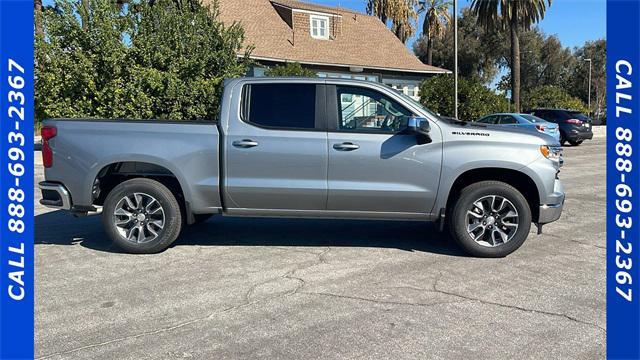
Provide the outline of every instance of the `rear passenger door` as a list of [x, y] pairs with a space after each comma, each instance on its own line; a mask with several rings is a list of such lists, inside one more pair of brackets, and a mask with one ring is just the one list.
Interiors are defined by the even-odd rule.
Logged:
[[284, 210], [325, 210], [327, 198], [327, 138], [324, 102], [325, 86], [320, 83], [293, 83], [289, 82], [279, 83], [258, 82], [245, 84], [242, 91], [241, 110], [239, 114], [232, 114], [226, 132], [224, 171], [225, 179], [225, 206], [232, 213], [244, 210], [253, 214], [260, 213], [254, 210], [263, 210], [267, 214]]

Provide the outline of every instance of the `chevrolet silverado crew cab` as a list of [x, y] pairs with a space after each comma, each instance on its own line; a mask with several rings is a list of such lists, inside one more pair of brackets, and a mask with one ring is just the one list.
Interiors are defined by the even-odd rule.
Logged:
[[101, 212], [105, 231], [114, 242], [125, 251], [136, 253], [152, 253], [164, 250], [179, 236], [183, 225], [201, 221], [212, 215], [433, 221], [439, 231], [448, 227], [454, 239], [471, 255], [489, 257], [505, 256], [521, 246], [529, 234], [532, 222], [540, 226], [560, 218], [565, 196], [558, 174], [563, 157], [557, 140], [539, 132], [442, 119], [410, 98], [381, 84], [349, 80], [310, 78], [241, 78], [226, 81], [218, 120], [205, 122], [125, 120], [61, 119], [44, 121], [42, 132], [42, 152], [46, 181], [40, 183], [43, 205], [70, 211], [78, 215]]

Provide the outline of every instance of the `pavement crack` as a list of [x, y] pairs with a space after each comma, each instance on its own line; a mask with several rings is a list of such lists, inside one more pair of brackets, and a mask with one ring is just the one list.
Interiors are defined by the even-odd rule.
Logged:
[[[243, 297], [243, 301], [239, 304], [227, 307], [209, 314], [205, 316], [196, 318], [170, 326], [131, 335], [116, 338], [106, 341], [82, 346], [46, 355], [36, 358], [36, 360], [48, 359], [56, 356], [60, 356], [75, 353], [79, 351], [95, 348], [115, 343], [171, 331], [200, 322], [205, 320], [212, 319], [217, 315], [256, 304], [261, 302], [291, 295], [297, 293], [303, 288], [306, 283], [303, 279], [294, 276], [295, 272], [315, 266], [326, 263], [325, 255], [332, 249], [328, 248], [319, 253], [307, 253], [317, 256], [317, 261], [309, 265], [294, 268], [279, 276], [253, 284], [249, 288]], [[257, 287], [281, 278], [285, 278], [294, 280], [300, 283], [292, 290], [276, 296], [269, 296], [254, 300], [249, 299]]]
[[433, 283], [432, 288], [433, 291], [452, 296], [457, 297], [471, 301], [475, 301], [483, 304], [496, 306], [510, 309], [539, 314], [564, 318], [571, 321], [594, 327], [606, 334], [606, 329], [596, 324], [584, 321], [563, 313], [559, 313], [541, 310], [531, 309], [519, 306], [500, 303], [481, 299], [457, 293], [439, 289], [438, 284], [443, 274], [441, 272]]
[[457, 303], [461, 301], [444, 301], [428, 303], [412, 302], [406, 302], [383, 300], [369, 298], [346, 295], [324, 292], [298, 292], [299, 294], [314, 295], [337, 298], [354, 300], [358, 301], [362, 301], [379, 304], [386, 305], [413, 306], [426, 307], [444, 304]]
[[202, 321], [209, 318], [214, 314], [221, 313], [243, 306], [249, 305], [248, 303], [235, 306], [229, 307], [215, 313], [203, 317], [197, 318], [174, 325], [140, 333], [121, 337], [102, 342], [87, 345], [42, 356], [34, 359], [36, 360], [47, 359], [56, 356], [68, 355], [80, 351], [90, 349], [128, 340], [170, 331]]

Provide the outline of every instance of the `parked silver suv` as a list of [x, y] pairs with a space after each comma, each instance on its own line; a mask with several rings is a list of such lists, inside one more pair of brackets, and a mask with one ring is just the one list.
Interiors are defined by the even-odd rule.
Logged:
[[163, 251], [176, 239], [183, 225], [201, 221], [212, 215], [379, 219], [434, 221], [441, 230], [447, 225], [457, 242], [472, 255], [491, 257], [505, 256], [520, 247], [528, 236], [532, 222], [540, 225], [557, 220], [562, 210], [564, 193], [558, 174], [562, 162], [560, 145], [551, 137], [533, 132], [442, 119], [411, 99], [381, 84], [349, 80], [308, 78], [242, 78], [226, 81], [219, 120], [209, 122], [63, 119], [45, 121], [43, 129], [43, 152], [46, 181], [40, 184], [43, 195], [42, 204], [84, 214], [101, 210], [105, 229], [114, 242], [128, 252], [147, 253]]

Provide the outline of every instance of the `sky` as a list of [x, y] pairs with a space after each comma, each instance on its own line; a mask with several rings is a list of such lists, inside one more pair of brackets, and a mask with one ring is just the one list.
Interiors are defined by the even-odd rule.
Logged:
[[[586, 41], [600, 39], [606, 37], [606, 0], [553, 0], [551, 7], [547, 11], [543, 20], [539, 23], [539, 27], [548, 35], [556, 34], [564, 46], [572, 48], [582, 46]], [[304, 0], [302, 1], [313, 3], [332, 6], [339, 6], [355, 10], [361, 12], [365, 12], [366, 8], [366, 0]], [[459, 8], [468, 7], [472, 1], [468, 0], [459, 0], [458, 4]], [[408, 41], [409, 46], [415, 39], [415, 37]], [[424, 20], [421, 17], [419, 24]]]
[[[606, 0], [554, 0], [551, 7], [547, 11], [545, 17], [539, 24], [545, 33], [557, 35], [564, 46], [573, 48], [583, 45], [585, 41], [598, 39], [606, 37]], [[366, 0], [303, 0], [301, 1], [331, 6], [340, 6], [364, 13], [366, 10]], [[472, 0], [459, 0], [459, 8], [468, 7]], [[55, 0], [43, 0], [44, 5], [52, 5]], [[409, 47], [417, 37], [417, 35], [408, 41]], [[419, 24], [424, 20], [420, 17]]]

